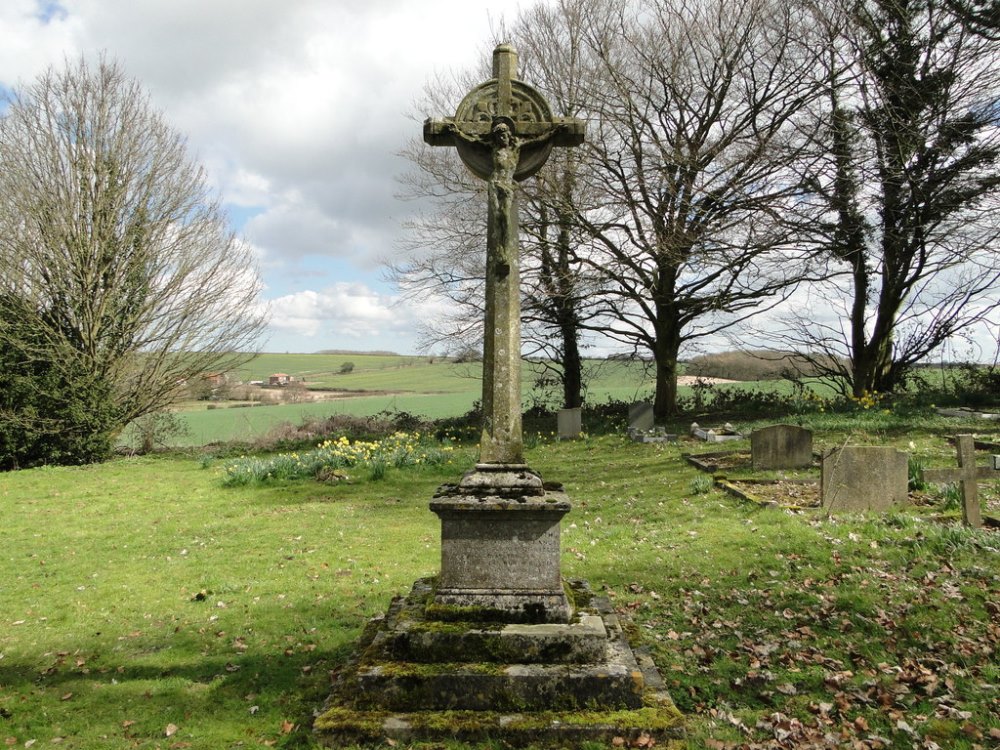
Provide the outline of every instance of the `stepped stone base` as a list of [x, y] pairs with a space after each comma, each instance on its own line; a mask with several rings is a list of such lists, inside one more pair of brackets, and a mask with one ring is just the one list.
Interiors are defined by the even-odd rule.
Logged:
[[651, 659], [631, 649], [618, 618], [605, 599], [592, 596], [584, 583], [574, 584], [570, 593], [579, 606], [568, 624], [517, 624], [443, 621], [427, 615], [438, 611], [435, 601], [436, 579], [417, 580], [409, 596], [395, 599], [386, 615], [372, 620], [362, 636], [358, 656], [335, 680], [333, 693], [314, 726], [318, 739], [329, 746], [387, 740], [498, 739], [513, 745], [552, 743], [566, 748], [582, 742], [637, 737], [644, 732], [662, 742], [680, 736], [680, 718]]

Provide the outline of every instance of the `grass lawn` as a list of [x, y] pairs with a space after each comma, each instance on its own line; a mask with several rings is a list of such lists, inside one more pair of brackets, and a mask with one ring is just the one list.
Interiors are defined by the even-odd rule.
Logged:
[[[5, 532], [0, 561], [0, 740], [14, 747], [112, 748], [311, 748], [309, 724], [328, 692], [329, 673], [343, 665], [364, 622], [439, 565], [438, 521], [426, 507], [438, 483], [455, 480], [475, 459], [471, 449], [457, 450], [453, 465], [390, 470], [382, 482], [359, 475], [333, 486], [307, 480], [236, 489], [221, 486], [221, 465], [179, 455], [116, 460], [96, 467], [36, 469], [0, 475], [0, 521]], [[586, 579], [634, 619], [641, 644], [651, 649], [678, 706], [688, 716], [688, 748], [888, 747], [970, 749], [996, 747], [1000, 733], [1000, 535], [935, 521], [933, 508], [828, 520], [819, 514], [762, 509], [703, 486], [680, 452], [705, 445], [639, 445], [614, 435], [566, 443], [539, 442], [526, 458], [547, 479], [564, 482], [575, 508], [563, 523], [563, 574]], [[948, 420], [921, 422], [875, 413], [851, 418], [817, 416], [820, 444], [870, 440], [906, 447], [911, 439], [930, 464], [955, 461], [944, 437], [969, 427]]]

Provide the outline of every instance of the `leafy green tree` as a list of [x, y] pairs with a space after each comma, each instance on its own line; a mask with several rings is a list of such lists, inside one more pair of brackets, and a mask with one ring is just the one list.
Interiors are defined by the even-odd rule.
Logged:
[[204, 171], [189, 157], [184, 139], [167, 125], [136, 83], [116, 64], [102, 60], [92, 66], [83, 61], [60, 70], [50, 69], [33, 83], [11, 94], [0, 124], [0, 334], [0, 350], [25, 365], [16, 370], [25, 387], [2, 398], [7, 430], [24, 435], [9, 444], [28, 444], [27, 434], [90, 435], [94, 442], [86, 448], [53, 450], [46, 456], [31, 451], [31, 462], [80, 462], [105, 456], [123, 426], [172, 402], [187, 381], [207, 371], [224, 372], [249, 358], [266, 317], [258, 300], [259, 282], [249, 250], [228, 231], [226, 217], [207, 185]]

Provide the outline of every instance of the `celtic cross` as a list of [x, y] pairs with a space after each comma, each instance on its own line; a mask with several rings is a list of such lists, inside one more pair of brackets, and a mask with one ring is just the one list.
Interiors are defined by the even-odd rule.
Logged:
[[478, 471], [501, 471], [508, 475], [524, 471], [521, 423], [520, 320], [518, 222], [515, 183], [535, 174], [546, 162], [554, 146], [574, 147], [584, 142], [585, 124], [578, 119], [554, 117], [546, 100], [536, 89], [517, 79], [517, 55], [512, 47], [500, 44], [493, 53], [493, 78], [470, 91], [462, 100], [453, 118], [429, 119], [424, 123], [424, 141], [433, 146], [455, 146], [463, 162], [478, 177], [488, 181], [487, 247], [484, 336], [483, 391], [483, 424]]

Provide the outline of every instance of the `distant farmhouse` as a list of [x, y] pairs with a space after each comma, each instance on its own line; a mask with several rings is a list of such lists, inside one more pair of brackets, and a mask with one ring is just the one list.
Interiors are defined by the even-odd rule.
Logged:
[[295, 382], [295, 377], [284, 373], [277, 373], [269, 376], [268, 385], [275, 386], [283, 386], [291, 384]]

